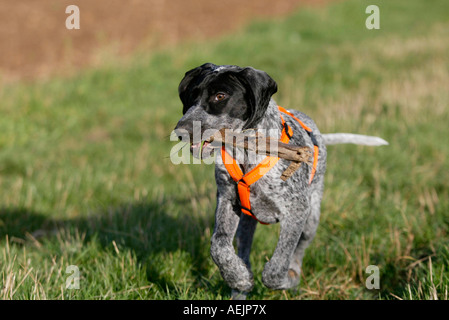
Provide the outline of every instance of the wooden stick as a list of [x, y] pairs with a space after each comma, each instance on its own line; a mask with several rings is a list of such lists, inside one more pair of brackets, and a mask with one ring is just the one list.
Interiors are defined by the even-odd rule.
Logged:
[[301, 166], [301, 162], [291, 162], [291, 163], [287, 169], [282, 173], [281, 178], [284, 182], [285, 181]]
[[229, 129], [223, 129], [218, 131], [206, 141], [211, 143], [215, 142], [221, 145], [225, 144], [255, 152], [255, 153], [270, 156], [278, 157], [292, 162], [289, 167], [285, 170], [281, 176], [281, 180], [285, 181], [300, 167], [303, 162], [310, 165], [311, 163], [312, 152], [311, 148], [287, 144], [279, 141], [279, 140], [265, 137], [259, 133], [247, 133], [235, 132]]

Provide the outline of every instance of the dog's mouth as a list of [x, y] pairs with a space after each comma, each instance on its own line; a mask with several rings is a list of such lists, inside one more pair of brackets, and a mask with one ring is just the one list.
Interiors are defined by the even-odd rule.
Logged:
[[202, 159], [206, 159], [212, 156], [214, 152], [214, 148], [210, 142], [206, 141], [201, 141], [197, 143], [192, 143], [190, 146], [190, 151], [195, 158]]

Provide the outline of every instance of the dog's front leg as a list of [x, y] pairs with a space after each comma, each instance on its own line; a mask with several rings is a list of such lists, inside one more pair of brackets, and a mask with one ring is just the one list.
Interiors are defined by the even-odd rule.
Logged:
[[[251, 272], [243, 260], [237, 256], [233, 245], [233, 241], [240, 218], [236, 213], [237, 209], [236, 205], [230, 200], [219, 195], [217, 201], [216, 217], [214, 233], [211, 242], [211, 254], [212, 258], [217, 265], [222, 276], [231, 288], [234, 289], [233, 294], [233, 298], [245, 298], [247, 292], [251, 291], [254, 285], [253, 276]], [[237, 291], [240, 294], [236, 295]]]
[[[236, 240], [238, 256], [244, 261], [250, 273], [252, 273], [251, 270], [250, 255], [253, 239], [254, 234], [257, 226], [257, 221], [249, 216], [244, 214], [240, 214], [240, 220], [237, 231], [236, 236]], [[242, 300], [246, 299], [247, 292], [241, 292], [237, 290], [233, 290], [232, 295], [232, 300]]]
[[288, 289], [297, 286], [299, 283], [299, 274], [293, 270], [289, 268], [292, 257], [301, 235], [307, 215], [304, 216], [290, 215], [280, 221], [281, 226], [279, 240], [273, 255], [269, 262], [266, 263], [262, 276], [263, 283], [268, 287], [272, 289]]

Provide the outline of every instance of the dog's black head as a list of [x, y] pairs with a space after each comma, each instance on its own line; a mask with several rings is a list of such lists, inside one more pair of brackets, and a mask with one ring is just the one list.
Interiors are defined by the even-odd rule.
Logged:
[[272, 95], [277, 92], [277, 84], [267, 73], [250, 67], [243, 68], [229, 65], [219, 66], [210, 63], [206, 63], [201, 66], [191, 70], [186, 73], [178, 88], [180, 98], [183, 104], [183, 116], [176, 126], [175, 131], [183, 131], [189, 133], [191, 138], [191, 143], [198, 143], [197, 139], [193, 138], [193, 122], [199, 120], [202, 134], [206, 129], [219, 130], [224, 128], [233, 129], [243, 129], [254, 128], [264, 116]]

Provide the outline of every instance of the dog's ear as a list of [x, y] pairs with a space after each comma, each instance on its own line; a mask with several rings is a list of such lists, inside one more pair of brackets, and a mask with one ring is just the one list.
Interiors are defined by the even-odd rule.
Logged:
[[191, 70], [187, 72], [182, 80], [179, 85], [178, 90], [179, 96], [183, 104], [183, 115], [190, 108], [193, 103], [192, 99], [197, 93], [194, 87], [201, 83], [206, 75], [215, 69], [217, 66], [211, 63], [206, 63], [202, 65]]
[[246, 97], [248, 104], [248, 118], [244, 126], [244, 129], [250, 128], [257, 124], [264, 116], [270, 101], [272, 95], [277, 92], [277, 84], [266, 72], [255, 69], [251, 67], [247, 67], [237, 73], [237, 76], [247, 90]]

